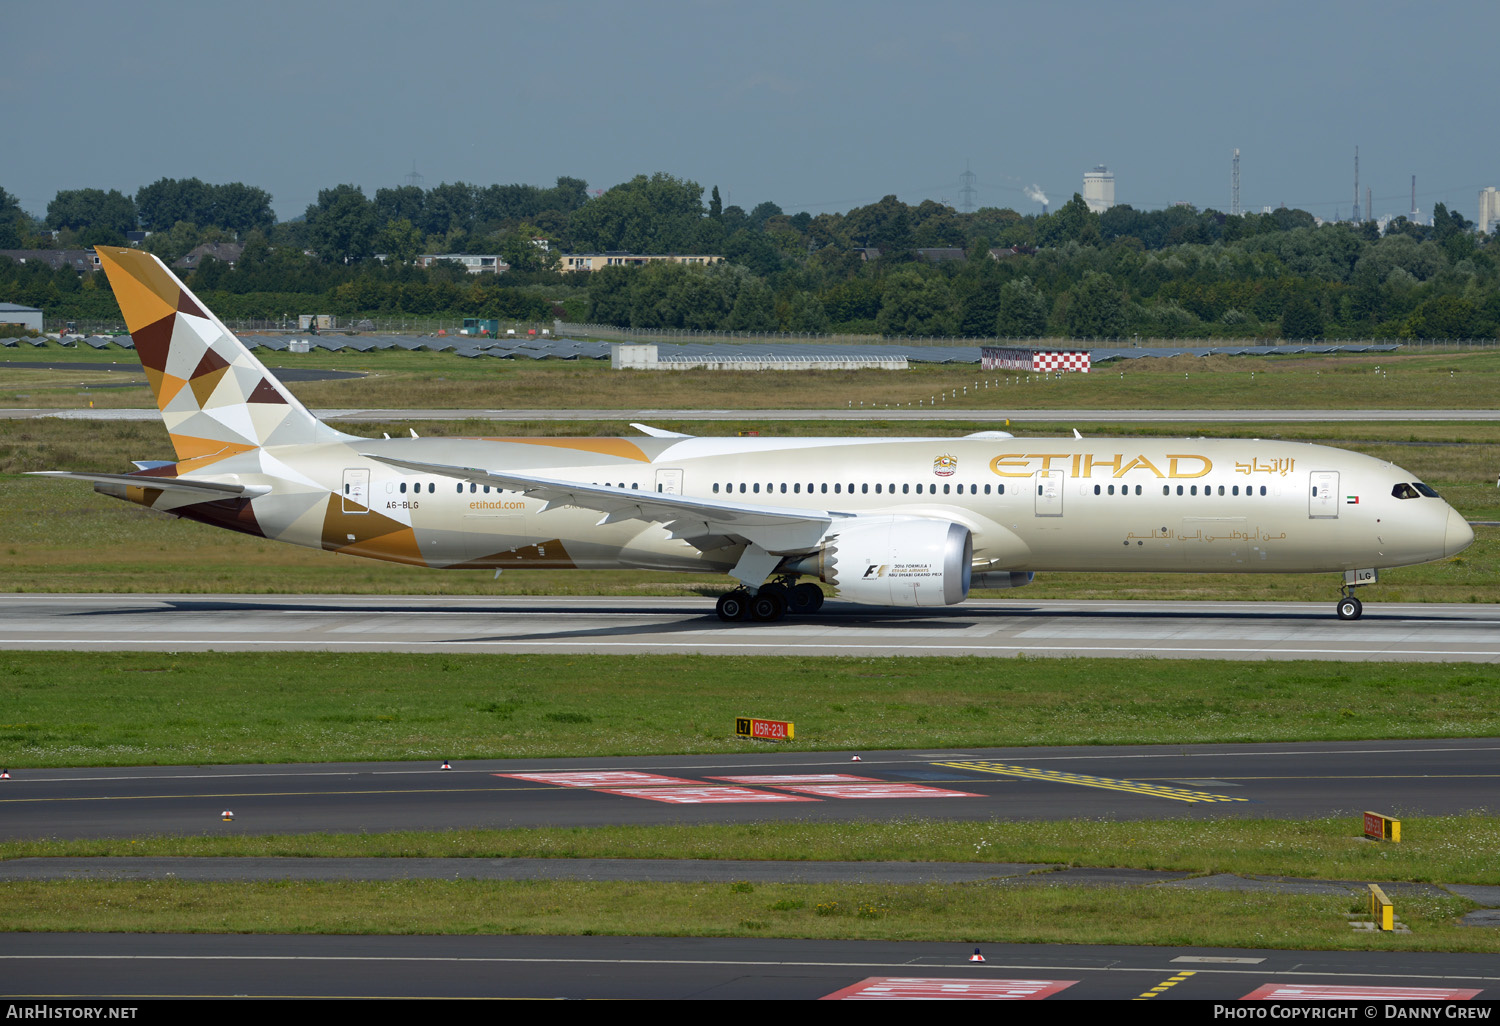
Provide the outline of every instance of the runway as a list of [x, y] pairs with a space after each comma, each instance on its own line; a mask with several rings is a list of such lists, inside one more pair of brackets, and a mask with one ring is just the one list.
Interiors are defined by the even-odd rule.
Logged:
[[0, 596], [0, 650], [155, 651], [357, 651], [533, 653], [920, 656], [1095, 656], [1173, 658], [1500, 662], [1500, 606], [1475, 604], [1412, 604], [1368, 602], [1361, 621], [1338, 621], [1329, 603], [1189, 602], [970, 601], [954, 607], [890, 610], [830, 601], [818, 614], [768, 623], [722, 623], [708, 598], [622, 598], [368, 596], [85, 595], [12, 594]]
[[[173, 997], [388, 998], [646, 998], [748, 1000], [890, 997], [1235, 1001], [1247, 998], [1288, 1002], [1321, 999], [1320, 1011], [1341, 1017], [1375, 1019], [1395, 1000], [1411, 1015], [1428, 1012], [1410, 1002], [1477, 999], [1488, 1004], [1500, 990], [1494, 955], [1395, 951], [1304, 952], [1261, 949], [983, 944], [984, 963], [968, 961], [975, 945], [961, 941], [962, 927], [956, 923], [953, 943], [716, 938], [160, 935], [0, 934], [0, 993], [13, 998], [36, 996], [55, 1006], [78, 998], [110, 998], [126, 1007]], [[1455, 1007], [1454, 1012], [1482, 1014], [1488, 1009]]]
[[1431, 816], [1494, 809], [1500, 789], [1500, 738], [1217, 745], [1095, 746], [860, 752], [777, 752], [758, 749], [706, 755], [461, 762], [444, 772], [436, 762], [404, 763], [12, 769], [12, 778], [0, 783], [0, 840], [127, 837], [158, 835], [246, 836], [263, 834], [717, 823], [755, 821], [841, 822], [922, 818], [973, 821], [991, 820], [1296, 818], [1347, 815], [1356, 834], [1365, 809], [1408, 816]]

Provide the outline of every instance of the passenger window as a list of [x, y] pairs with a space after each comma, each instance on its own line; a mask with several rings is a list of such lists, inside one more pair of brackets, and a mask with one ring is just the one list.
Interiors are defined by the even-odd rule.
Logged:
[[1217, 490], [1218, 496], [1223, 496], [1225, 493], [1225, 486], [1219, 485]]
[[909, 494], [910, 490], [910, 484], [902, 484], [902, 494]]
[[1101, 486], [1096, 483], [1093, 487], [1093, 494], [1097, 495], [1101, 494]]
[[868, 483], [863, 483], [860, 490], [862, 494], [868, 494], [869, 488]]
[[950, 494], [950, 485], [944, 483], [943, 490], [943, 494]]
[[407, 491], [407, 483], [403, 481], [399, 487], [399, 491], [404, 495]]
[[758, 482], [753, 485], [753, 491], [758, 494], [760, 491], [760, 485]]
[[1198, 493], [1198, 489], [1196, 485], [1190, 486], [1190, 495], [1196, 496]]

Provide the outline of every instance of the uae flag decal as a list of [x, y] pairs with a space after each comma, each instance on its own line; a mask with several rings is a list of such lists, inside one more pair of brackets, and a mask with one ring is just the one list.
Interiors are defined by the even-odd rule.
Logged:
[[1346, 504], [1358, 504], [1360, 500], [1358, 495], [1346, 495]]

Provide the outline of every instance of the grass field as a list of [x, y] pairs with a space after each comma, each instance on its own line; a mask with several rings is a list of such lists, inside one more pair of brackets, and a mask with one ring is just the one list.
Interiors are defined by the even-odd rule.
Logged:
[[1347, 923], [1360, 902], [1342, 897], [1245, 893], [1232, 895], [1154, 888], [814, 885], [778, 884], [610, 884], [579, 882], [394, 881], [387, 883], [266, 883], [194, 884], [172, 881], [0, 883], [0, 918], [14, 931], [68, 931], [303, 934], [515, 934], [538, 935], [760, 936], [871, 940], [924, 940], [966, 944], [1023, 943], [1160, 944], [1184, 946], [1358, 950], [1500, 951], [1500, 933], [1461, 926], [1457, 919], [1474, 904], [1455, 897], [1402, 898], [1396, 909], [1412, 934], [1355, 933]]
[[1500, 735], [1500, 693], [1493, 668], [1472, 665], [1119, 659], [1015, 659], [1002, 664], [979, 657], [861, 658], [682, 656], [415, 655], [396, 653], [14, 653], [0, 672], [0, 766], [62, 766], [527, 758], [743, 751], [732, 730], [734, 718], [749, 712], [798, 724], [791, 751], [1092, 744], [1151, 744]]
[[[1256, 357], [1181, 357], [1105, 363], [1088, 375], [987, 374], [974, 365], [913, 364], [908, 371], [834, 371], [741, 373], [700, 370], [676, 372], [623, 372], [611, 370], [607, 361], [469, 359], [452, 354], [407, 352], [264, 354], [267, 365], [355, 371], [368, 375], [360, 379], [293, 384], [292, 391], [311, 407], [569, 409], [574, 408], [759, 409], [891, 408], [917, 405], [1024, 411], [1055, 409], [1290, 409], [1493, 408], [1500, 404], [1500, 350], [1402, 354]], [[134, 355], [64, 348], [54, 345], [0, 350], [0, 405], [43, 408], [145, 408], [153, 404]], [[79, 363], [117, 362], [117, 371], [28, 370], [5, 365], [28, 361]], [[116, 388], [129, 374], [140, 385]]]

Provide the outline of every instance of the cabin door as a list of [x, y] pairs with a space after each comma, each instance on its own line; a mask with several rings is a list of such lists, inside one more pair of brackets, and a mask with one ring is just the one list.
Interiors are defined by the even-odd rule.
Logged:
[[1309, 504], [1309, 518], [1338, 518], [1340, 504], [1338, 494], [1339, 472], [1311, 472], [1310, 477]]
[[1045, 470], [1037, 472], [1035, 479], [1035, 516], [1061, 516], [1063, 512], [1064, 474], [1063, 470]]
[[681, 494], [684, 470], [680, 469], [658, 469], [656, 473], [656, 492], [666, 494]]
[[360, 514], [368, 513], [368, 493], [370, 470], [350, 468], [345, 470], [343, 475], [342, 512]]

